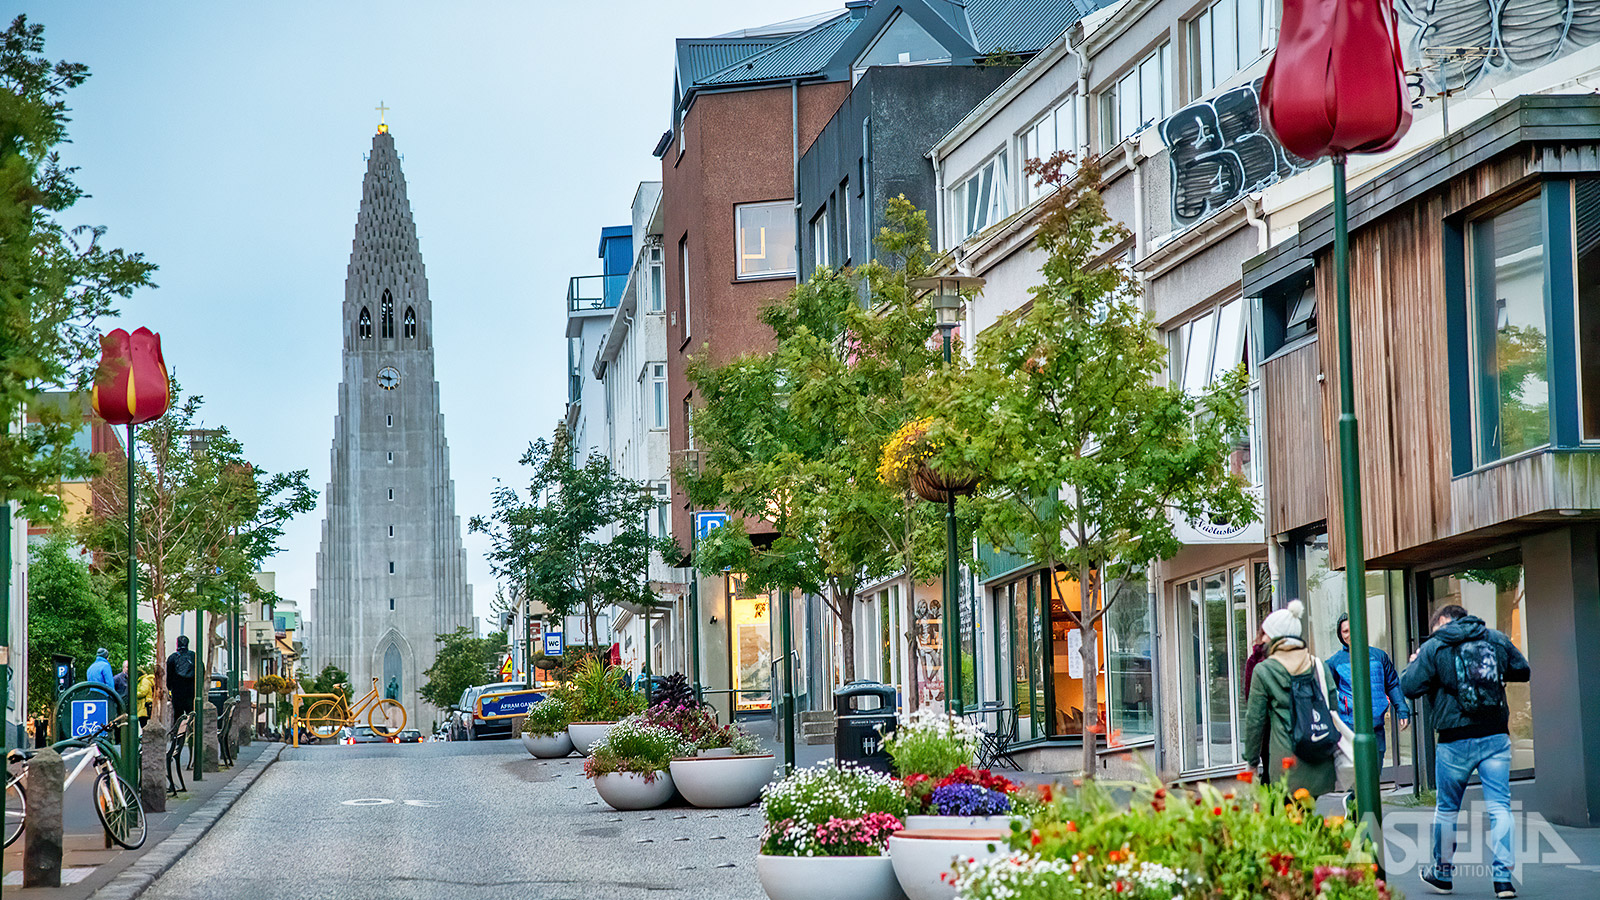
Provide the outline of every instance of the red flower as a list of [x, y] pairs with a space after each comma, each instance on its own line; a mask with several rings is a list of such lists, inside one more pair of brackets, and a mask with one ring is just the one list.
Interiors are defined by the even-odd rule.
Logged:
[[1053, 790], [1051, 785], [1047, 784], [1039, 785], [1038, 791], [1042, 802], [1048, 803], [1052, 801], [1053, 797]]
[[1219, 816], [1223, 815], [1223, 809], [1220, 805], [1216, 807], [1214, 807], [1212, 811], [1214, 815]]
[[1411, 113], [1392, 0], [1284, 0], [1279, 43], [1262, 84], [1261, 105], [1271, 126], [1286, 149], [1305, 159], [1351, 152], [1379, 152], [1394, 146], [1410, 125]]
[[1248, 784], [1252, 782], [1255, 774], [1253, 770], [1248, 770], [1240, 772], [1237, 776], [1237, 779]]
[[1032, 846], [1037, 846], [1042, 843], [1042, 837], [1039, 831], [1036, 829], [1031, 832], [1030, 841]]
[[161, 352], [159, 335], [142, 326], [131, 334], [118, 328], [102, 337], [102, 356], [91, 398], [94, 411], [108, 423], [114, 425], [139, 424], [159, 418], [167, 411], [169, 402], [169, 378]]
[[1286, 756], [1282, 758], [1281, 763], [1282, 769], [1286, 771], [1292, 768], [1295, 763], [1295, 758], [1292, 756]]
[[1065, 824], [1065, 830], [1069, 832], [1077, 832], [1078, 828], [1074, 822], [1069, 820]]

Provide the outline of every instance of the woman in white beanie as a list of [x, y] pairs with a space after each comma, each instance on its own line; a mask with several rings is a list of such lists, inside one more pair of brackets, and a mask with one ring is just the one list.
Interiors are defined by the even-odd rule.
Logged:
[[1339, 734], [1339, 753], [1324, 760], [1307, 761], [1294, 753], [1292, 684], [1294, 677], [1317, 669], [1324, 700], [1331, 711], [1336, 682], [1326, 663], [1311, 655], [1304, 639], [1304, 604], [1294, 599], [1284, 608], [1270, 614], [1260, 624], [1268, 639], [1268, 657], [1254, 669], [1244, 724], [1243, 745], [1247, 754], [1267, 753], [1266, 759], [1246, 759], [1253, 767], [1264, 762], [1264, 781], [1284, 780], [1291, 792], [1305, 787], [1314, 797], [1334, 790], [1340, 758], [1350, 759], [1353, 734], [1335, 714], [1327, 716]]

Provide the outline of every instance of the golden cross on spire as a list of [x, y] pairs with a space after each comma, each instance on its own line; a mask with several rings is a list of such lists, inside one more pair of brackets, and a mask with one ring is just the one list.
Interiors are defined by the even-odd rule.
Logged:
[[374, 108], [380, 112], [380, 118], [379, 133], [387, 133], [386, 114], [389, 108], [380, 99], [380, 105]]

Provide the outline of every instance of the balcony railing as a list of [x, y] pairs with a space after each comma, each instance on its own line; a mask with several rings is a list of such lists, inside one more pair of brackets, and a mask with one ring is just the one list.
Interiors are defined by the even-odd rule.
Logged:
[[628, 275], [624, 274], [579, 276], [570, 278], [567, 299], [569, 312], [616, 308], [626, 284]]

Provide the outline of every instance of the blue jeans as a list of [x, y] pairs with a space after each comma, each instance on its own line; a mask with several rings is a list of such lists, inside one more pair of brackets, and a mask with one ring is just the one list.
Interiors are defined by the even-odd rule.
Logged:
[[1435, 755], [1435, 772], [1437, 800], [1432, 832], [1434, 871], [1438, 877], [1448, 880], [1452, 877], [1452, 860], [1456, 842], [1456, 822], [1467, 781], [1475, 769], [1478, 773], [1490, 819], [1489, 843], [1492, 849], [1494, 881], [1509, 881], [1515, 864], [1512, 843], [1514, 825], [1510, 807], [1510, 789], [1511, 745], [1509, 736], [1503, 734], [1437, 744]]

